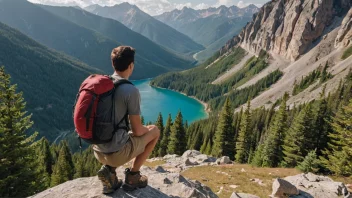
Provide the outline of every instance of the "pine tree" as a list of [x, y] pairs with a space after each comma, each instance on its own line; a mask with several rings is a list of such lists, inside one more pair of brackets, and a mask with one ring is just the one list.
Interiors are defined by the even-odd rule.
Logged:
[[163, 118], [161, 113], [159, 113], [159, 115], [155, 124], [158, 128], [160, 131], [160, 135], [159, 140], [156, 145], [152, 153], [152, 157], [153, 156], [155, 157], [159, 155], [160, 141], [161, 139], [162, 141], [164, 128], [163, 122]]
[[250, 103], [250, 99], [247, 104], [247, 108], [243, 114], [241, 120], [240, 129], [237, 141], [236, 142], [236, 153], [235, 158], [236, 162], [240, 163], [244, 163], [248, 162], [248, 159], [250, 150], [250, 146], [251, 142], [250, 142], [251, 122]]
[[290, 167], [295, 167], [300, 162], [301, 162], [311, 149], [312, 140], [309, 138], [309, 134], [313, 132], [313, 118], [311, 105], [307, 104], [305, 108], [301, 110], [301, 112], [295, 117], [290, 129], [289, 130], [287, 135], [285, 136], [283, 148], [284, 157], [284, 161], [283, 165]]
[[270, 125], [268, 132], [268, 137], [265, 139], [262, 152], [262, 162], [263, 162], [262, 166], [267, 167], [277, 167], [281, 161], [283, 156], [282, 149], [284, 134], [286, 132], [287, 128], [287, 108], [286, 103], [288, 99], [288, 95], [286, 92], [282, 100], [279, 110], [276, 114], [274, 118], [274, 119]]
[[145, 120], [144, 116], [141, 116], [141, 121], [142, 125], [145, 125]]
[[36, 162], [36, 167], [39, 180], [37, 185], [38, 189], [38, 191], [42, 191], [50, 187], [50, 181], [52, 172], [53, 158], [51, 154], [50, 149], [49, 143], [47, 139], [43, 137], [43, 138], [36, 143], [36, 157], [37, 155]]
[[74, 163], [75, 165], [75, 171], [74, 178], [80, 178], [85, 176], [85, 173], [83, 159], [82, 160], [83, 156], [77, 156], [79, 155], [73, 157], [76, 158]]
[[207, 147], [208, 141], [208, 137], [207, 136], [203, 139], [203, 143], [200, 149], [200, 151], [201, 153], [205, 153], [205, 151]]
[[252, 165], [260, 167], [263, 165], [263, 159], [262, 154], [263, 156], [263, 150], [264, 146], [265, 145], [261, 144], [257, 147], [257, 150], [255, 151], [253, 159], [251, 163]]
[[327, 147], [328, 137], [328, 133], [331, 129], [329, 122], [330, 122], [330, 118], [331, 114], [328, 108], [327, 100], [325, 97], [325, 93], [326, 85], [325, 85], [322, 92], [315, 111], [314, 114], [314, 124], [315, 128], [314, 129], [314, 133], [312, 133], [313, 139], [315, 139], [311, 148], [316, 150], [317, 155], [321, 157], [322, 151], [322, 150], [326, 148]]
[[233, 113], [231, 107], [231, 105], [229, 99], [227, 99], [220, 114], [220, 116], [219, 120], [215, 134], [213, 146], [212, 151], [212, 155], [216, 157], [226, 156], [230, 156], [231, 158], [235, 155], [233, 154], [234, 144], [234, 137], [232, 124], [233, 120]]
[[352, 99], [349, 104], [342, 107], [333, 119], [333, 122], [331, 123], [333, 130], [329, 134], [330, 140], [328, 145], [328, 149], [323, 152], [327, 157], [321, 157], [321, 160], [325, 167], [335, 174], [340, 175], [348, 176], [352, 175], [352, 124]]
[[59, 153], [58, 160], [54, 166], [51, 181], [51, 185], [52, 187], [58, 185], [67, 181], [73, 178], [73, 171], [69, 161], [67, 159], [69, 155], [71, 154], [67, 153], [67, 149], [65, 147], [65, 143], [61, 148]]
[[209, 137], [208, 142], [205, 150], [205, 154], [210, 155], [212, 152], [212, 142], [210, 138]]
[[186, 150], [187, 144], [186, 136], [183, 123], [183, 117], [181, 111], [179, 111], [173, 124], [171, 128], [170, 139], [168, 146], [167, 152], [171, 154], [173, 154], [182, 155], [185, 150]]
[[314, 151], [309, 152], [307, 156], [304, 159], [297, 167], [300, 170], [305, 173], [311, 172], [315, 173], [318, 172], [319, 168], [318, 169], [319, 164], [319, 160], [317, 159], [316, 150], [312, 150]]
[[10, 75], [6, 74], [4, 67], [0, 67], [0, 197], [24, 197], [33, 194], [36, 190], [35, 181], [37, 181], [37, 176], [35, 173], [35, 169], [33, 161], [35, 161], [34, 148], [31, 144], [34, 140], [36, 133], [28, 138], [26, 136], [27, 131], [33, 124], [30, 119], [32, 117], [25, 112], [25, 103], [21, 93], [16, 93], [17, 86], [10, 83]]
[[169, 142], [169, 138], [171, 130], [172, 122], [171, 114], [169, 114], [165, 127], [163, 131], [163, 136], [160, 143], [159, 152], [158, 150], [159, 156], [163, 156], [167, 154], [167, 149]]
[[72, 180], [73, 179], [74, 171], [75, 173], [74, 169], [74, 165], [70, 149], [69, 148], [68, 142], [66, 140], [62, 140], [64, 141], [61, 141], [59, 146], [60, 148], [61, 150], [61, 148], [65, 149], [65, 152], [66, 160], [68, 163], [70, 168], [69, 169], [69, 180]]

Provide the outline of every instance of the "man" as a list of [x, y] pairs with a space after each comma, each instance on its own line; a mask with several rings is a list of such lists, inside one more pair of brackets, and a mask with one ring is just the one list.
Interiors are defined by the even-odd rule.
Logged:
[[[103, 193], [107, 194], [113, 192], [122, 186], [122, 180], [118, 179], [116, 175], [115, 169], [133, 159], [132, 167], [125, 170], [125, 181], [123, 187], [124, 190], [131, 191], [137, 188], [142, 188], [147, 186], [148, 180], [146, 176], [140, 174], [139, 170], [154, 148], [160, 135], [159, 129], [155, 125], [147, 126], [143, 126], [141, 122], [140, 97], [139, 90], [131, 84], [121, 84], [115, 91], [114, 111], [117, 118], [114, 123], [121, 123], [120, 126], [129, 127], [128, 118], [130, 122], [132, 131], [130, 132], [124, 129], [119, 129], [115, 134], [111, 142], [104, 144], [94, 145], [93, 148], [95, 157], [103, 164], [97, 175], [103, 184]], [[112, 77], [114, 80], [127, 79], [130, 77], [134, 69], [134, 61], [135, 51], [132, 47], [126, 46], [121, 46], [112, 50], [111, 57], [112, 65], [115, 71]], [[128, 117], [125, 116], [127, 111]]]

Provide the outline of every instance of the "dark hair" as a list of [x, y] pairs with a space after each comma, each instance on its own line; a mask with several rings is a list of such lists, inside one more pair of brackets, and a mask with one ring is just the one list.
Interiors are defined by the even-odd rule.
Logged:
[[131, 63], [135, 63], [134, 62], [135, 49], [129, 46], [120, 46], [118, 47], [113, 49], [111, 53], [111, 57], [113, 68], [114, 66], [115, 71], [119, 71], [122, 72], [126, 70]]

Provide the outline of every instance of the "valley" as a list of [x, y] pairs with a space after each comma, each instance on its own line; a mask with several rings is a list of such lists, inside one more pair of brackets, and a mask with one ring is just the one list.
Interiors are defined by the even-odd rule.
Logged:
[[[344, 0], [307, 0], [295, 1], [275, 0], [264, 2], [261, 8], [249, 3], [245, 7], [219, 5], [212, 7], [177, 6], [156, 16], [149, 14], [141, 8], [127, 2], [105, 2], [90, 1], [73, 8], [53, 1], [0, 0], [0, 163], [0, 197], [53, 196], [91, 196], [102, 197], [99, 180], [96, 176], [101, 164], [97, 161], [89, 144], [85, 143], [80, 151], [72, 119], [72, 108], [81, 82], [91, 74], [112, 74], [111, 50], [117, 46], [128, 45], [136, 49], [135, 60], [132, 56], [127, 65], [134, 61], [133, 74], [130, 79], [139, 91], [142, 125], [156, 125], [160, 131], [160, 136], [143, 170], [149, 177], [149, 186], [130, 193], [134, 196], [155, 197], [199, 197], [210, 198], [241, 197], [240, 193], [251, 194], [255, 197], [267, 197], [282, 182], [289, 182], [293, 193], [296, 197], [321, 197], [322, 193], [328, 193], [331, 198], [351, 197], [348, 186], [352, 179], [352, 2]], [[113, 195], [126, 196], [125, 191], [116, 190]], [[334, 187], [321, 187], [326, 180]], [[121, 178], [124, 167], [117, 168]], [[303, 186], [296, 179], [306, 182]], [[335, 182], [327, 177], [346, 183]], [[20, 189], [17, 182], [22, 181]]]

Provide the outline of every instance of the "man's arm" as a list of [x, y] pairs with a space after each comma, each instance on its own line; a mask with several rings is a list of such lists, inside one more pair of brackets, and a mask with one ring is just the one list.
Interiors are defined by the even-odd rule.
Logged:
[[132, 132], [134, 136], [141, 136], [145, 134], [149, 131], [149, 128], [143, 125], [142, 126], [141, 119], [140, 115], [130, 115], [129, 118], [131, 124]]

